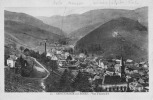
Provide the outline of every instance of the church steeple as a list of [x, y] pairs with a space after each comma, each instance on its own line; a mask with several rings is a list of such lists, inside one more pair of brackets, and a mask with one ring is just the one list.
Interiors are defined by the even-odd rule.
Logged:
[[123, 82], [126, 81], [126, 80], [125, 76], [126, 78], [125, 73], [125, 67], [123, 57], [121, 57], [121, 65], [122, 63], [121, 68], [121, 79]]

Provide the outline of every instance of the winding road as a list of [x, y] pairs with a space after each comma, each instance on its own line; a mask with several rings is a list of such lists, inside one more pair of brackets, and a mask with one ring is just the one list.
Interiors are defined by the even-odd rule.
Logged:
[[45, 91], [46, 87], [44, 83], [44, 81], [50, 74], [50, 73], [41, 63], [36, 60], [36, 58], [31, 57], [37, 65], [38, 66], [34, 66], [34, 69], [37, 70], [33, 72], [38, 72], [35, 74], [38, 74], [47, 73], [45, 77], [41, 78], [34, 78], [37, 79], [41, 79], [39, 80], [40, 82], [41, 87], [44, 89], [44, 93]]

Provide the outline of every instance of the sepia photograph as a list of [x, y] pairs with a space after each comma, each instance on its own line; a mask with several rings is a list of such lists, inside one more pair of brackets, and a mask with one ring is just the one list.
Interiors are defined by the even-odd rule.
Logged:
[[134, 7], [122, 6], [124, 7], [115, 7], [90, 6], [86, 7], [5, 7], [4, 10], [4, 77], [4, 92], [8, 93], [21, 92], [85, 92], [149, 92], [149, 69], [148, 34], [148, 6]]

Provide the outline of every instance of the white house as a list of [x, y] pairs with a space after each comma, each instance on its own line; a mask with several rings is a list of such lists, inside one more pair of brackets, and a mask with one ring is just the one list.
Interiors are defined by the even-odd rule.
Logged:
[[58, 58], [54, 55], [52, 55], [51, 60], [58, 60]]
[[15, 67], [15, 63], [17, 59], [18, 58], [14, 55], [10, 55], [10, 58], [7, 59], [7, 64], [10, 68], [14, 68]]
[[122, 60], [116, 59], [116, 61], [115, 59], [116, 63], [120, 65], [121, 67], [122, 65]]
[[14, 68], [15, 66], [15, 61], [13, 59], [9, 58], [7, 60], [7, 64], [10, 68]]
[[127, 59], [126, 62], [128, 63], [132, 63], [134, 61], [130, 59]]
[[104, 68], [107, 69], [108, 68], [107, 65], [104, 65]]
[[62, 54], [62, 51], [58, 50], [57, 49], [56, 54]]
[[51, 53], [47, 52], [46, 57], [51, 57], [53, 55]]
[[69, 52], [65, 52], [65, 56], [64, 54], [65, 58], [65, 59], [70, 55]]
[[83, 53], [80, 53], [79, 56], [79, 58], [85, 58], [87, 56]]
[[104, 69], [105, 67], [104, 63], [101, 61], [101, 60], [100, 58], [98, 66]]
[[115, 67], [115, 72], [120, 72], [121, 67], [120, 64], [115, 64], [114, 69]]
[[148, 69], [148, 65], [146, 63], [145, 65], [144, 63], [143, 68]]

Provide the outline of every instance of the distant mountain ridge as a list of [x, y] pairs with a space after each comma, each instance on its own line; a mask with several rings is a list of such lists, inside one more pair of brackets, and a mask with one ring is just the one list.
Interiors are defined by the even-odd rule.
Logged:
[[42, 23], [44, 22], [34, 17], [24, 13], [19, 13], [7, 11], [5, 10], [4, 16], [5, 20], [10, 20], [22, 23], [29, 25], [31, 25], [35, 27], [37, 27], [44, 30], [51, 32], [55, 34], [61, 35], [65, 35], [65, 33], [63, 31], [56, 27], [48, 25], [49, 24]]
[[62, 30], [70, 35], [72, 34], [70, 33], [77, 33], [77, 29], [78, 30], [84, 27], [90, 26], [95, 24], [95, 25], [100, 22], [101, 22], [101, 25], [113, 19], [119, 18], [122, 17], [131, 18], [129, 19], [137, 20], [142, 24], [147, 27], [148, 25], [148, 21], [147, 23], [148, 17], [148, 9], [147, 7], [143, 7], [135, 10], [131, 10], [117, 9], [103, 9], [93, 10], [86, 12], [82, 14], [74, 14], [66, 16], [60, 16], [44, 17], [36, 17], [41, 20], [45, 23], [56, 27], [62, 28]]

